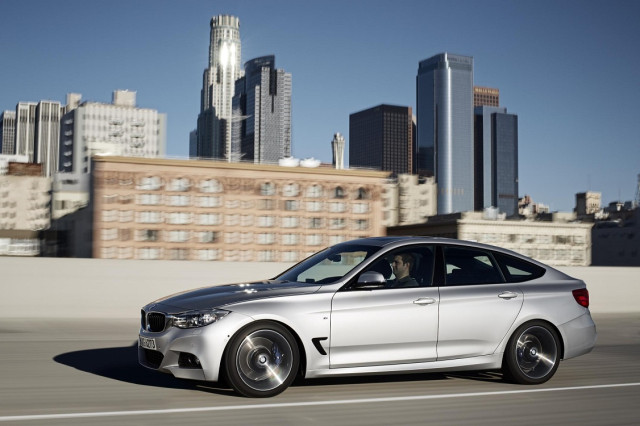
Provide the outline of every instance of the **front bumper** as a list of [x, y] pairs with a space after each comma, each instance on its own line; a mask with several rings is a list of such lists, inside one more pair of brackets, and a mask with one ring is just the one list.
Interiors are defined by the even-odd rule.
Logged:
[[238, 329], [251, 322], [251, 317], [232, 312], [217, 322], [203, 327], [187, 329], [181, 329], [171, 326], [160, 332], [151, 332], [141, 328], [139, 334], [142, 337], [155, 339], [156, 350], [142, 348], [138, 343], [138, 359], [140, 364], [148, 368], [171, 374], [178, 378], [211, 381], [218, 381], [223, 353], [228, 342]]

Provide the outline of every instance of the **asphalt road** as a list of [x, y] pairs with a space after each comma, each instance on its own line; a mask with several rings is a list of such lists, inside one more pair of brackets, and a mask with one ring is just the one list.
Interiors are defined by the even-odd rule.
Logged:
[[310, 380], [293, 386], [275, 399], [249, 399], [236, 396], [229, 390], [208, 383], [183, 381], [138, 366], [136, 356], [137, 320], [0, 320], [0, 424], [39, 425], [125, 425], [226, 424], [259, 425], [338, 424], [361, 425], [384, 424], [453, 424], [457, 425], [500, 424], [536, 425], [565, 424], [596, 425], [637, 425], [640, 421], [640, 313], [625, 315], [594, 315], [598, 328], [598, 344], [591, 354], [562, 362], [554, 378], [542, 386], [521, 386], [504, 383], [498, 373], [432, 374]]

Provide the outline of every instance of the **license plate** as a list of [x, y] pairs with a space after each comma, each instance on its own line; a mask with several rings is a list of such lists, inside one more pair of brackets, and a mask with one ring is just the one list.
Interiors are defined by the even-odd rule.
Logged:
[[139, 346], [143, 348], [155, 350], [157, 349], [155, 339], [151, 338], [147, 338], [145, 337], [139, 336]]

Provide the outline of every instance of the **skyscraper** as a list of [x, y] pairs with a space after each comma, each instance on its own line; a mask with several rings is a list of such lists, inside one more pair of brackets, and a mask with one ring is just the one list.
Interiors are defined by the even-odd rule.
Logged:
[[62, 108], [60, 102], [54, 101], [41, 101], [37, 104], [36, 111], [34, 157], [35, 162], [42, 164], [43, 176], [48, 177], [52, 176], [58, 169], [60, 130], [60, 123]]
[[29, 163], [35, 161], [34, 153], [35, 149], [35, 132], [36, 110], [37, 104], [32, 102], [19, 102], [16, 107], [16, 133], [15, 154], [20, 155], [27, 155]]
[[438, 189], [438, 214], [443, 214], [473, 210], [474, 203], [473, 86], [473, 57], [442, 53], [420, 62], [417, 77], [417, 152], [418, 174], [435, 176]]
[[482, 106], [475, 108], [474, 142], [475, 148], [475, 191], [474, 204], [475, 210], [482, 210], [488, 207], [496, 207], [508, 216], [514, 216], [518, 214], [518, 119], [517, 115], [507, 113], [506, 108]]
[[474, 104], [474, 108], [480, 106], [487, 106], [498, 107], [500, 106], [499, 99], [499, 89], [495, 88], [484, 87], [478, 86], [473, 86]]
[[235, 88], [235, 81], [242, 76], [241, 61], [241, 45], [239, 27], [239, 18], [228, 15], [213, 16], [210, 22], [210, 40], [208, 66], [203, 75], [203, 87], [201, 93], [201, 109], [198, 117], [197, 132], [197, 157], [224, 158], [231, 162], [231, 136], [232, 100]]
[[291, 156], [291, 74], [275, 67], [275, 56], [269, 55], [253, 59], [245, 63], [245, 75], [237, 80], [235, 86], [235, 94], [233, 98], [233, 112], [231, 120], [232, 140], [230, 161], [251, 161], [255, 163], [268, 163], [277, 164], [279, 159]]
[[4, 111], [0, 116], [0, 153], [10, 155], [15, 153], [15, 141], [16, 119], [15, 111]]
[[414, 145], [414, 137], [412, 113], [411, 107], [395, 106], [383, 104], [372, 108], [351, 114], [349, 118], [349, 163], [351, 167], [367, 167], [392, 172], [396, 174], [413, 173]]
[[166, 115], [155, 110], [136, 107], [136, 93], [128, 91], [114, 91], [112, 103], [80, 102], [79, 96], [64, 109], [69, 111], [62, 117], [60, 135], [59, 164], [58, 171], [78, 174], [89, 173], [92, 169], [92, 155], [117, 155], [135, 157], [156, 157], [165, 155], [166, 139]]
[[334, 168], [339, 169], [344, 169], [344, 157], [345, 139], [340, 133], [336, 133], [331, 143], [333, 156], [333, 164]]

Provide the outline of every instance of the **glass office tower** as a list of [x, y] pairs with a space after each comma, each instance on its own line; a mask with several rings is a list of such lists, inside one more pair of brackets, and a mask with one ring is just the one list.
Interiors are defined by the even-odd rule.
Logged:
[[474, 156], [473, 133], [473, 57], [442, 53], [420, 62], [417, 78], [417, 161], [419, 174], [435, 176], [438, 189], [438, 214], [470, 211], [474, 210]]
[[475, 108], [475, 175], [475, 210], [482, 210], [488, 207], [497, 207], [501, 213], [506, 213], [508, 217], [518, 215], [518, 115], [508, 114], [506, 108], [481, 106]]

